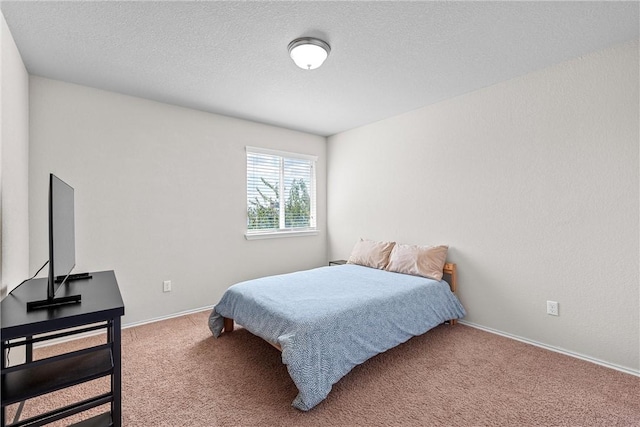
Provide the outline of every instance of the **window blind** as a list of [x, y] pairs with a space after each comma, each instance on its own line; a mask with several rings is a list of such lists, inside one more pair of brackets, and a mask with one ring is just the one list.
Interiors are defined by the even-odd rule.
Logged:
[[251, 147], [247, 147], [247, 233], [256, 233], [270, 231], [303, 230], [315, 229], [316, 225], [315, 176], [315, 167], [316, 157], [302, 154], [290, 153]]

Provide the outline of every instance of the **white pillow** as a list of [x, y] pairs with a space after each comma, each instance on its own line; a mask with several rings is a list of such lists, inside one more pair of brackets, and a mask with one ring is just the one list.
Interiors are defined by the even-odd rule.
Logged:
[[347, 262], [349, 264], [355, 264], [380, 269], [384, 269], [388, 263], [390, 254], [396, 242], [379, 242], [366, 239], [361, 239], [355, 245]]
[[437, 280], [441, 280], [443, 275], [443, 268], [446, 261], [448, 246], [444, 245], [436, 246], [425, 246], [396, 244], [391, 252], [388, 264], [385, 270], [406, 274], [421, 276]]

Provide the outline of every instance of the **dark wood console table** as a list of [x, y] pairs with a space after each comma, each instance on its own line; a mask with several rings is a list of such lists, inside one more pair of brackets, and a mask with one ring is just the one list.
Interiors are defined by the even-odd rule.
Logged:
[[[2, 427], [38, 426], [62, 419], [98, 406], [110, 403], [110, 411], [80, 422], [76, 426], [121, 426], [121, 318], [124, 314], [124, 306], [114, 271], [92, 273], [92, 278], [72, 281], [59, 288], [56, 296], [82, 294], [81, 303], [27, 312], [26, 307], [27, 302], [46, 298], [47, 279], [36, 279], [25, 283], [10, 293], [1, 303], [1, 375], [2, 379], [1, 416]], [[110, 392], [90, 397], [85, 400], [22, 420], [6, 421], [6, 407], [38, 396], [105, 376], [111, 376]], [[106, 343], [99, 345], [39, 360], [33, 360], [33, 344], [101, 329], [106, 330]], [[21, 346], [25, 348], [26, 362], [13, 366], [7, 366], [7, 350]]]

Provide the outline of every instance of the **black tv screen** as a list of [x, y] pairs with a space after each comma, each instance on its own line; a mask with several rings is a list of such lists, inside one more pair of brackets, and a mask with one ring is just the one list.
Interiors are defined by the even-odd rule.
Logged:
[[62, 285], [75, 266], [75, 244], [74, 211], [74, 189], [63, 181], [54, 175], [50, 173], [49, 202], [49, 266], [48, 299], [53, 299], [58, 287]]

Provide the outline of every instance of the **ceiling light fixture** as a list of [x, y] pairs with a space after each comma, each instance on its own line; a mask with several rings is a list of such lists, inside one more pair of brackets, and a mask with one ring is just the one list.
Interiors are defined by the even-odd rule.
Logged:
[[308, 37], [304, 37], [293, 40], [288, 46], [289, 54], [297, 66], [306, 70], [311, 70], [320, 67], [329, 55], [331, 48], [327, 43], [319, 39]]

